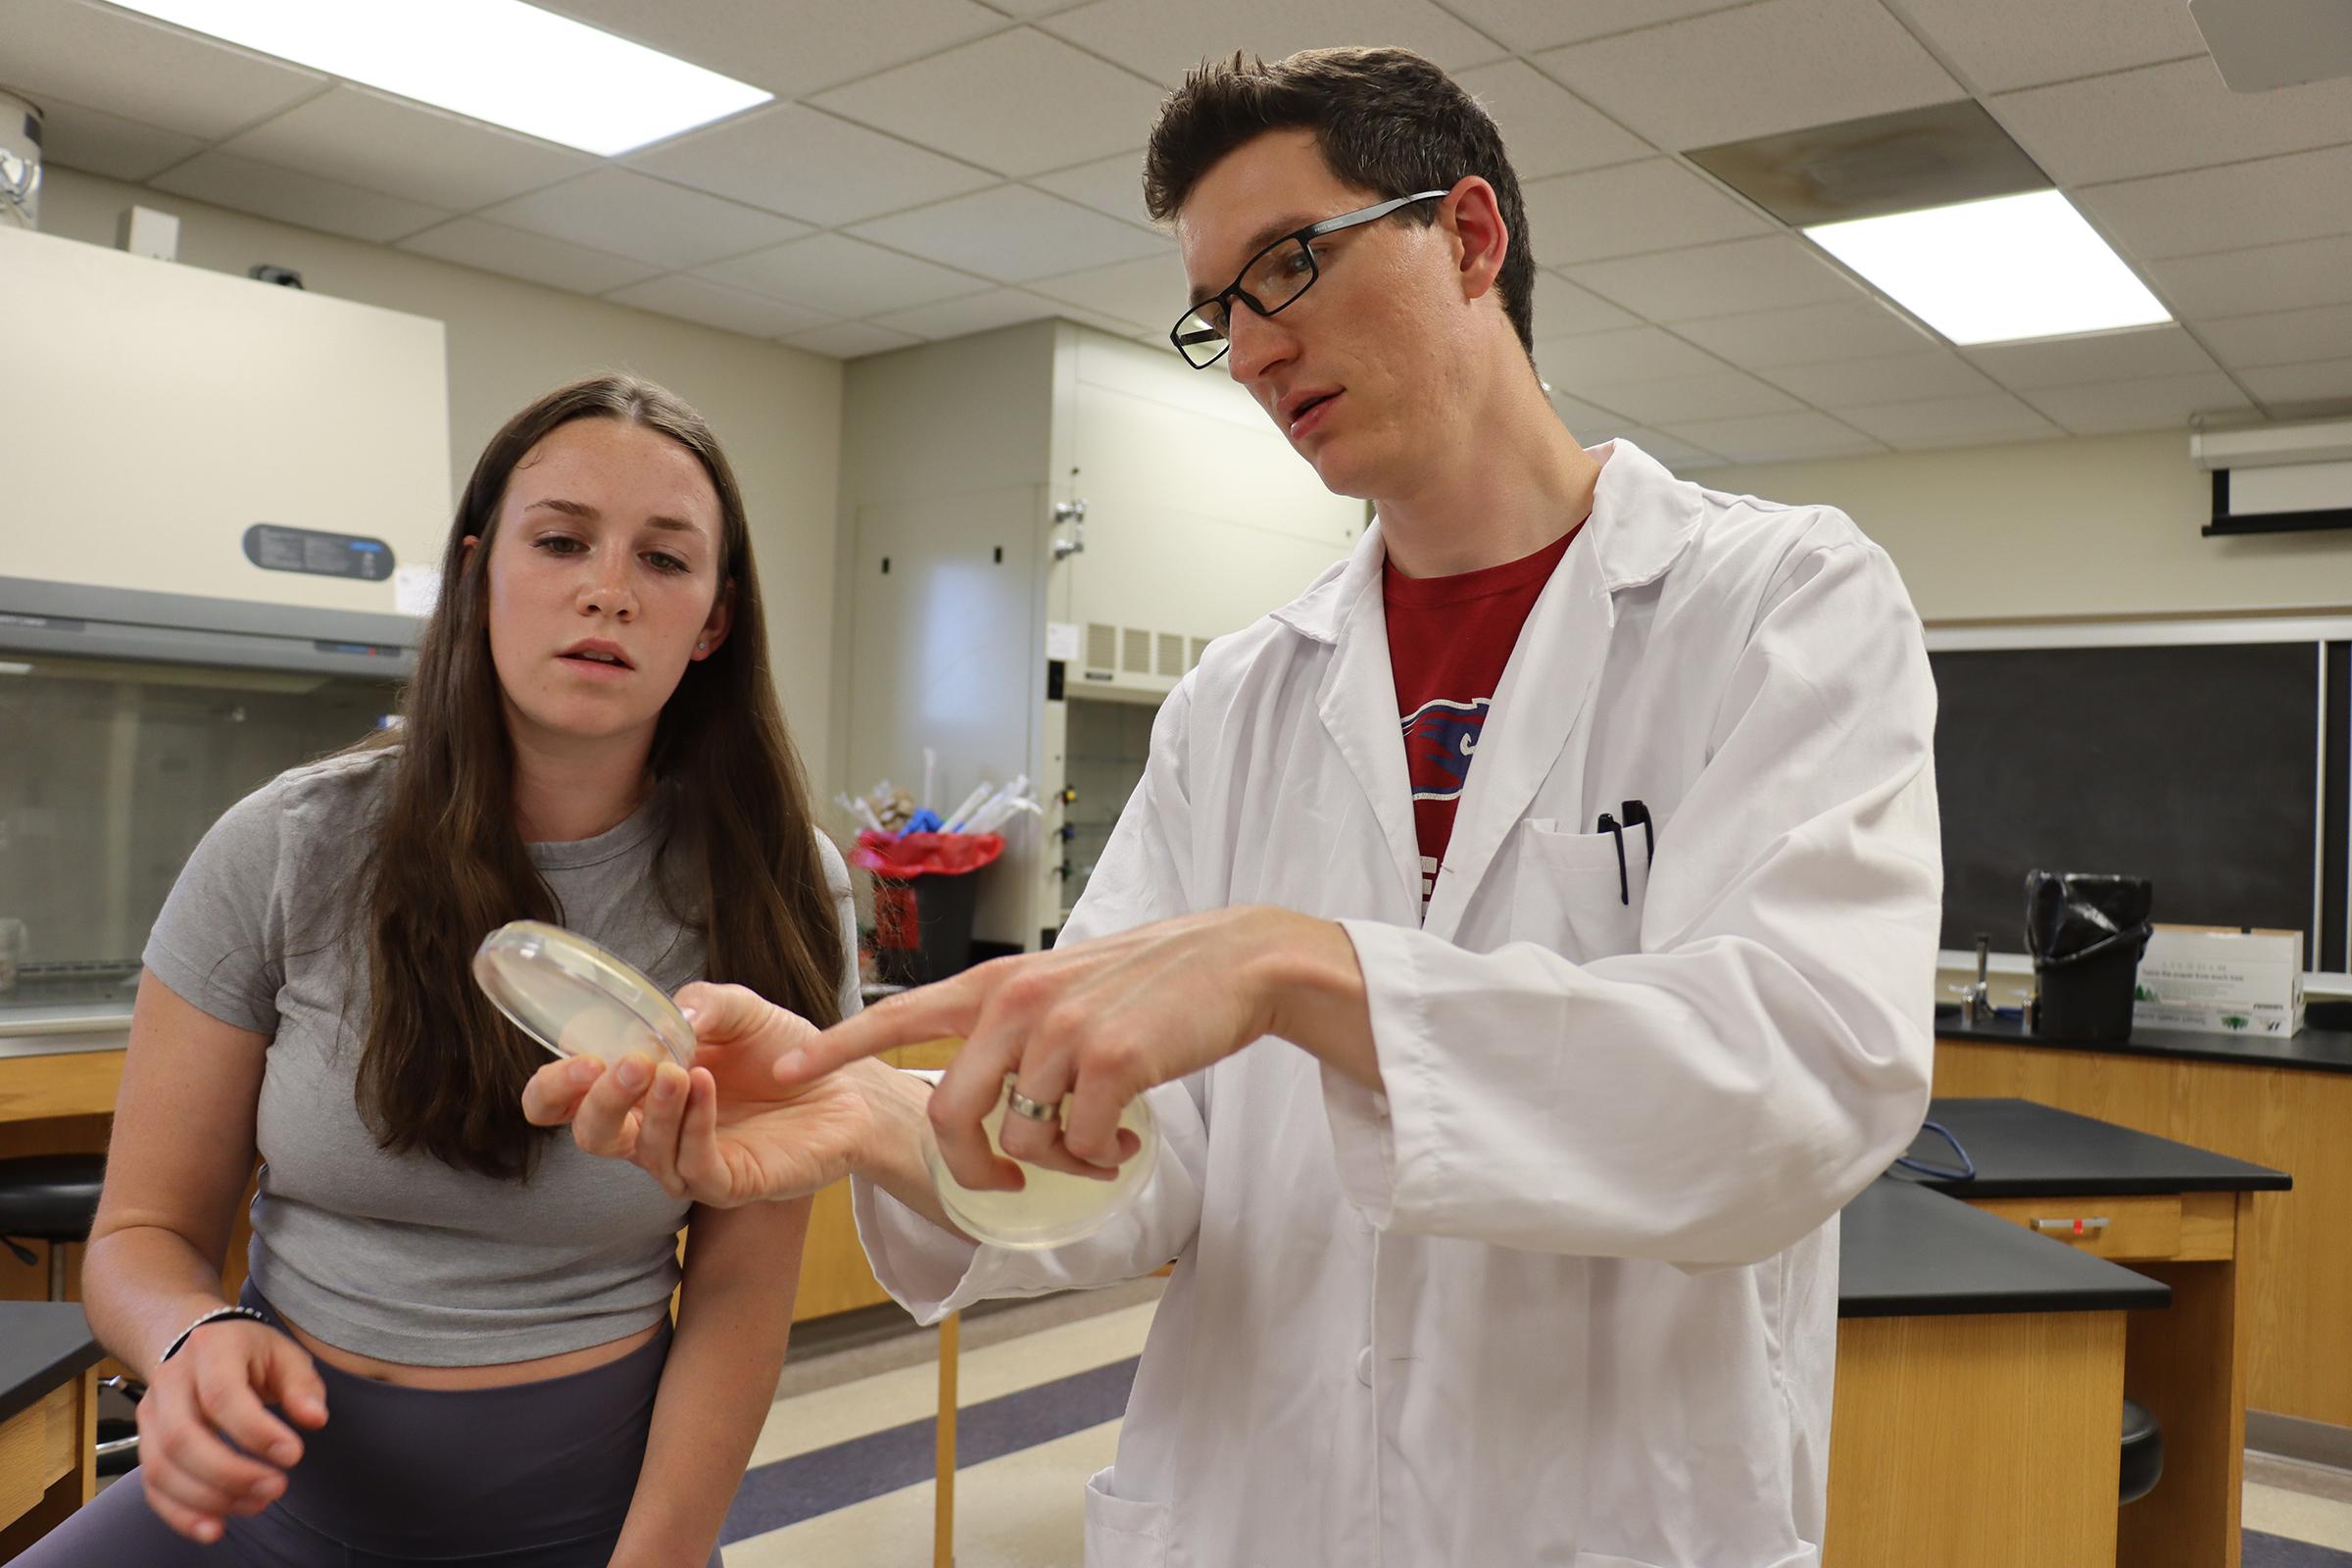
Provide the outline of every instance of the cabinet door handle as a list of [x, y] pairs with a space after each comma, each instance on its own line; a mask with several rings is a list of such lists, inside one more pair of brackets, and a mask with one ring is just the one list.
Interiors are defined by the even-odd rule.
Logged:
[[2036, 1218], [2032, 1221], [2033, 1228], [2039, 1233], [2056, 1235], [2084, 1236], [2102, 1232], [2111, 1224], [2107, 1216], [2085, 1216], [2061, 1218]]

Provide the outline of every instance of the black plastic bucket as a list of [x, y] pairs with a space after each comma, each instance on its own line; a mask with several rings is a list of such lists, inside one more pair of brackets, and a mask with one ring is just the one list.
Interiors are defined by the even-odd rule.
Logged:
[[2036, 868], [2026, 875], [2026, 942], [2035, 965], [2037, 1004], [2034, 1031], [2049, 1037], [2107, 1042], [2124, 1040], [2132, 1033], [2136, 970], [2151, 933], [2153, 887], [2146, 878], [2106, 873], [2051, 873]]
[[2132, 1029], [2136, 971], [2152, 929], [2143, 923], [2065, 957], [2037, 956], [2035, 960], [2037, 1003], [2035, 1033], [2054, 1038], [2111, 1042], [2128, 1039]]

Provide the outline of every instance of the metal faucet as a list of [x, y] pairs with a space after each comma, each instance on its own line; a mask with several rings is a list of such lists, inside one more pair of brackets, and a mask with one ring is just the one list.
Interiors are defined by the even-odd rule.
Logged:
[[1989, 1019], [1993, 1014], [1988, 989], [1989, 935], [1980, 932], [1976, 938], [1977, 970], [1975, 984], [1964, 993], [1961, 1003], [1963, 1022], [1973, 1027], [1982, 1019]]

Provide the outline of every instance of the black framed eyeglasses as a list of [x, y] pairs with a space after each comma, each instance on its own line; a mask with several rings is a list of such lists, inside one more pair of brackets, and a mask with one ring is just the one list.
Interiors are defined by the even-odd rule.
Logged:
[[1444, 198], [1448, 190], [1430, 190], [1395, 199], [1311, 223], [1273, 241], [1250, 260], [1228, 288], [1194, 305], [1180, 318], [1169, 335], [1172, 343], [1194, 368], [1207, 368], [1224, 357], [1230, 346], [1228, 336], [1232, 301], [1239, 300], [1261, 318], [1272, 318], [1300, 298], [1319, 278], [1319, 265], [1311, 243], [1317, 238], [1381, 220], [1414, 203]]

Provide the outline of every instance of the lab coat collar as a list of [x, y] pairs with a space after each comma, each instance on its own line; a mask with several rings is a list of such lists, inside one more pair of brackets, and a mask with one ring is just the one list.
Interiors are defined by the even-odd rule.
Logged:
[[[1611, 593], [1656, 580], [1682, 555], [1698, 528], [1703, 502], [1700, 487], [1679, 479], [1633, 443], [1622, 438], [1590, 450], [1602, 464], [1592, 515], [1575, 549], [1595, 558], [1602, 586]], [[1296, 600], [1273, 612], [1275, 619], [1317, 642], [1336, 643], [1366, 589], [1378, 589], [1386, 555], [1382, 526], [1376, 516], [1348, 561], [1326, 572]]]
[[[1699, 487], [1680, 481], [1631, 443], [1620, 440], [1604, 454], [1592, 517], [1538, 600], [1494, 696], [1495, 722], [1472, 769], [1425, 925], [1435, 934], [1449, 937], [1506, 835], [1578, 731], [1595, 686], [1614, 617], [1613, 592], [1661, 577], [1689, 545], [1698, 528], [1703, 501]], [[1395, 905], [1388, 916], [1409, 924], [1420, 904], [1420, 860], [1388, 649], [1381, 576], [1385, 551], [1376, 519], [1350, 558], [1275, 615], [1285, 625], [1336, 648], [1317, 696], [1318, 716], [1363, 791], [1393, 861]]]

